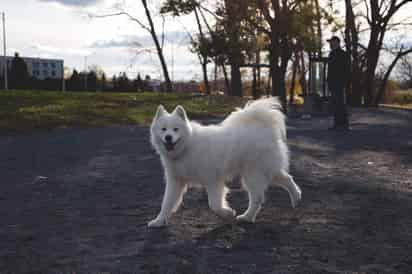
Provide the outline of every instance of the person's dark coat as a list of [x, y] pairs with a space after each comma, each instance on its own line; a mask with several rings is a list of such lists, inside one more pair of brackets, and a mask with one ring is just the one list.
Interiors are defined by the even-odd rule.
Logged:
[[349, 78], [350, 70], [349, 56], [345, 51], [340, 48], [331, 51], [329, 55], [328, 64], [328, 75], [327, 80], [329, 88], [332, 90], [336, 88], [341, 88], [345, 87], [347, 82]]

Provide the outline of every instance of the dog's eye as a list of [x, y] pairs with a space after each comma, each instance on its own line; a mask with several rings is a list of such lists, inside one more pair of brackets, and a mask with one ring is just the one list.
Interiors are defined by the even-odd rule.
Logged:
[[178, 132], [179, 129], [178, 128], [174, 128], [174, 132]]
[[164, 128], [162, 128], [162, 131], [166, 131], [167, 130], [164, 126]]

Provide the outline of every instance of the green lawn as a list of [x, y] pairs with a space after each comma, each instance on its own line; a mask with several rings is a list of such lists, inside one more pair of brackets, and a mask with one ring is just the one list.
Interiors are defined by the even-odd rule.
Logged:
[[232, 111], [235, 107], [243, 104], [242, 99], [222, 96], [216, 97], [196, 96], [180, 93], [167, 94], [151, 93], [83, 93], [36, 91], [0, 91], [0, 132], [27, 132], [36, 129], [49, 129], [59, 127], [93, 127], [117, 124], [149, 124], [159, 104], [163, 104], [170, 112], [178, 104], [183, 105], [191, 118], [222, 117]]

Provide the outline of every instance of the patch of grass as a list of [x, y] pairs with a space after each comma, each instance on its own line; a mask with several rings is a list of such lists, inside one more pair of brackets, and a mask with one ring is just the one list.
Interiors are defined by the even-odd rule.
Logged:
[[106, 126], [116, 124], [142, 124], [146, 125], [150, 123], [158, 105], [163, 104], [170, 112], [178, 104], [184, 106], [191, 118], [222, 117], [232, 111], [237, 106], [241, 106], [245, 99], [221, 96], [195, 96], [183, 93], [164, 94], [154, 93], [85, 93], [38, 91], [0, 91], [0, 131], [13, 132], [25, 132], [37, 129], [49, 129], [59, 127], [89, 127]]
[[412, 90], [404, 90], [400, 91], [396, 91], [393, 95], [390, 101], [395, 104], [400, 105], [412, 105]]
[[412, 110], [412, 104], [381, 104], [381, 106], [383, 106], [395, 108], [404, 109], [408, 109]]

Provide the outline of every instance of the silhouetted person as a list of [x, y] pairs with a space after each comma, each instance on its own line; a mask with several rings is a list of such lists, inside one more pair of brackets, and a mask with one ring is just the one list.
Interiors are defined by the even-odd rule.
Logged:
[[345, 89], [349, 76], [350, 71], [350, 67], [349, 58], [347, 54], [340, 46], [340, 39], [334, 35], [331, 39], [327, 40], [329, 42], [331, 50], [328, 60], [328, 74], [327, 79], [328, 87], [331, 92], [332, 96], [332, 100], [334, 115], [334, 126], [328, 129], [335, 130], [348, 130], [349, 126], [348, 115], [346, 107]]
[[29, 76], [28, 69], [26, 64], [24, 60], [20, 57], [18, 53], [16, 51], [15, 56], [12, 60], [12, 62], [10, 72], [10, 80], [11, 88], [19, 89], [23, 89], [28, 87], [30, 77]]

